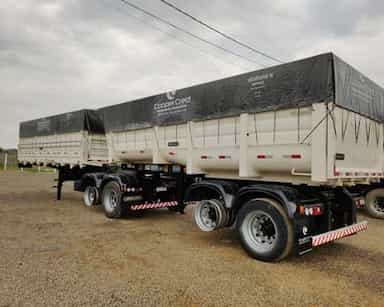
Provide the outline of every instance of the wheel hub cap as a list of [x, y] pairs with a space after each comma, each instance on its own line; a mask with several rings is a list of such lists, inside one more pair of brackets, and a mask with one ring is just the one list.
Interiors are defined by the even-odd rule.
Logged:
[[252, 247], [259, 252], [266, 252], [270, 250], [274, 247], [277, 242], [278, 233], [277, 231], [277, 227], [270, 215], [262, 211], [255, 211], [248, 214], [244, 221], [243, 226], [243, 231], [245, 235], [245, 238]]

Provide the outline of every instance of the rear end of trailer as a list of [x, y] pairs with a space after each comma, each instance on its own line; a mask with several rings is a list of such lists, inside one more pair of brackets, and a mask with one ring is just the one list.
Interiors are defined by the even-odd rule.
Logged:
[[[135, 193], [124, 192], [131, 187], [129, 181], [120, 185], [123, 190], [118, 198], [126, 201], [118, 202], [117, 207], [151, 208], [155, 203], [164, 204], [171, 200], [186, 204], [195, 204], [194, 219], [200, 230], [209, 231], [232, 226], [236, 228], [244, 248], [255, 258], [268, 261], [280, 260], [292, 252], [304, 254], [314, 247], [366, 230], [367, 222], [357, 222], [355, 200], [347, 188], [352, 186], [375, 184], [383, 178], [383, 133], [382, 118], [383, 90], [364, 76], [332, 54], [322, 55], [266, 69], [108, 107], [98, 110], [105, 124], [110, 159], [135, 173], [139, 169], [148, 169], [147, 178], [157, 178], [150, 187], [152, 199], [148, 202], [140, 179]], [[174, 168], [181, 172], [183, 184], [177, 185], [172, 176]], [[138, 202], [131, 201], [127, 195], [139, 197]], [[119, 217], [120, 208], [117, 215], [106, 214], [113, 217]], [[151, 171], [157, 169], [158, 176]], [[170, 180], [166, 185], [163, 180]]]

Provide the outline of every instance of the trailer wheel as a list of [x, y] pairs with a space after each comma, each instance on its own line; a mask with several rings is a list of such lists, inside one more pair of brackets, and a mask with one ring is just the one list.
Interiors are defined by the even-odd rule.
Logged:
[[102, 202], [106, 216], [110, 218], [119, 218], [121, 217], [123, 213], [122, 194], [119, 184], [115, 182], [108, 182], [103, 189]]
[[210, 200], [203, 200], [198, 203], [195, 207], [193, 213], [193, 217], [196, 224], [202, 231], [208, 232], [219, 229], [225, 227], [228, 223], [229, 217], [226, 210], [224, 205], [221, 201], [216, 199]]
[[274, 201], [269, 199], [254, 199], [247, 202], [239, 211], [237, 222], [237, 230], [239, 234], [242, 245], [250, 256], [259, 260], [271, 262], [272, 261], [278, 261], [288, 256], [293, 249], [294, 235], [293, 227], [287, 215], [281, 206]]
[[378, 188], [380, 189], [375, 189], [369, 192], [366, 196], [366, 203], [365, 205], [369, 215], [375, 218], [384, 219], [384, 189], [382, 188]]
[[98, 189], [94, 186], [87, 186], [84, 192], [83, 197], [84, 204], [88, 207], [94, 206], [97, 205], [97, 204], [99, 200], [99, 193]]

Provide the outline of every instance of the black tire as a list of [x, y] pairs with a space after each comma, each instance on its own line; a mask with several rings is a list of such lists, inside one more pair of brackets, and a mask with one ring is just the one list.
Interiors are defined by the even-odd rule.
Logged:
[[243, 247], [250, 256], [261, 261], [272, 262], [281, 260], [289, 255], [293, 249], [294, 237], [293, 225], [292, 224], [283, 208], [275, 201], [268, 199], [254, 199], [247, 202], [240, 210], [238, 214], [236, 227]]
[[83, 197], [83, 201], [85, 205], [85, 206], [90, 207], [97, 205], [99, 202], [99, 193], [98, 189], [94, 186], [87, 186], [84, 192]]
[[102, 202], [105, 214], [108, 218], [119, 218], [123, 215], [123, 211], [124, 207], [122, 201], [122, 192], [121, 192], [119, 184], [115, 182], [108, 182], [103, 189]]
[[[384, 188], [379, 188], [371, 191], [366, 195], [365, 202], [365, 206], [367, 211], [369, 215], [375, 218], [382, 219], [384, 219]], [[378, 203], [378, 199], [380, 199], [380, 203]]]

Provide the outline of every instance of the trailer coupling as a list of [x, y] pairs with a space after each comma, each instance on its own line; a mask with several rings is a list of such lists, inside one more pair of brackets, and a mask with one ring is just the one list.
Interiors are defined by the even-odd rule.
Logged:
[[298, 252], [300, 256], [311, 251], [313, 247], [319, 246], [328, 243], [345, 237], [350, 236], [367, 229], [368, 225], [367, 221], [363, 221], [358, 223], [331, 231], [314, 236], [306, 237], [299, 240], [299, 248]]

